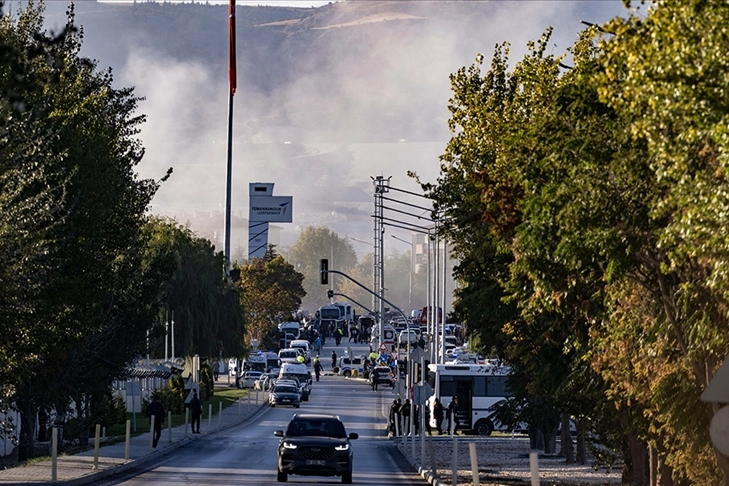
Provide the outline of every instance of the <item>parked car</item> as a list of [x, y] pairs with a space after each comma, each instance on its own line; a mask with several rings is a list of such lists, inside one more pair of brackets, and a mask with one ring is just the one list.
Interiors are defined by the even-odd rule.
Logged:
[[264, 373], [259, 371], [245, 371], [238, 381], [238, 388], [253, 388], [256, 381]]
[[376, 366], [371, 372], [369, 376], [370, 383], [377, 375], [379, 385], [388, 385], [394, 388], [395, 382], [395, 377], [390, 367], [384, 366]]
[[286, 363], [299, 363], [298, 359], [299, 355], [303, 357], [303, 352], [301, 349], [287, 348], [279, 351], [278, 355], [281, 361], [282, 365]]
[[338, 416], [334, 415], [304, 414], [295, 414], [289, 423], [285, 431], [279, 430], [274, 431], [274, 435], [281, 438], [278, 447], [278, 457], [277, 478], [278, 482], [286, 482], [289, 474], [309, 476], [340, 476], [343, 484], [352, 484], [353, 453], [350, 441], [358, 438], [358, 434], [354, 433], [347, 434], [344, 425]]
[[302, 395], [303, 400], [307, 402], [311, 391], [311, 387], [312, 383], [311, 374], [305, 364], [284, 363], [279, 373], [279, 379], [290, 379], [295, 378], [301, 383]]
[[296, 408], [300, 408], [301, 395], [299, 390], [294, 383], [277, 383], [270, 392], [269, 397], [269, 406], [274, 407], [277, 405], [288, 405]]
[[254, 384], [253, 388], [259, 390], [263, 391], [267, 391], [271, 389], [275, 383], [278, 373], [263, 373], [259, 378]]

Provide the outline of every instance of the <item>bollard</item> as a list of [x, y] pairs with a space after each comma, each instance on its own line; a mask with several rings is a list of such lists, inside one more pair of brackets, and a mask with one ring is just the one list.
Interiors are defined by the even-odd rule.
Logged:
[[150, 449], [154, 449], [154, 435], [155, 419], [155, 415], [151, 415], [150, 418], [150, 438], [149, 443]]
[[458, 443], [457, 436], [453, 434], [452, 438], [453, 442], [453, 448], [452, 471], [452, 486], [457, 486], [458, 482]]
[[168, 411], [168, 442], [172, 444], [172, 411]]
[[222, 402], [223, 401], [219, 402], [219, 406], [218, 419], [219, 417], [218, 424], [219, 429], [222, 425]]
[[98, 470], [99, 449], [100, 445], [100, 438], [101, 424], [96, 424], [95, 428], [94, 451], [94, 456], [92, 470]]
[[472, 442], [469, 445], [469, 453], [471, 465], [472, 475], [472, 480], [473, 486], [479, 486], [479, 480], [478, 463], [476, 449], [476, 443]]
[[433, 444], [432, 441], [432, 437], [428, 435], [428, 444], [430, 459], [430, 461], [432, 476], [434, 479], [438, 479], [437, 468]]
[[125, 446], [125, 461], [128, 461], [130, 457], [130, 444], [131, 434], [131, 420], [126, 420]]
[[250, 414], [251, 408], [251, 395], [249, 390], [247, 393], [247, 414]]
[[102, 436], [101, 434], [102, 439], [106, 439], [106, 427], [103, 427], [102, 430]]
[[208, 422], [208, 430], [211, 430], [212, 426], [212, 404], [209, 404], [209, 408], [208, 413], [209, 411]]
[[240, 396], [237, 401], [238, 401], [238, 416], [242, 415], [241, 414], [241, 410], [242, 402]]
[[539, 486], [540, 484], [539, 474], [538, 457], [538, 452], [530, 452], [530, 462], [531, 482], [531, 486]]
[[188, 436], [189, 413], [189, 408], [186, 408], [185, 413], [185, 434], [184, 432], [185, 438]]
[[57, 476], [58, 443], [58, 431], [57, 427], [52, 427], [52, 441], [51, 450], [52, 458], [51, 477], [51, 481], [56, 484], [57, 480]]

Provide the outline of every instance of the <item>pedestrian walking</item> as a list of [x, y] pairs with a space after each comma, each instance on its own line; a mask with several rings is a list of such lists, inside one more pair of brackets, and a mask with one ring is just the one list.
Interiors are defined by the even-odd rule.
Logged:
[[379, 373], [373, 371], [370, 377], [372, 391], [376, 391], [378, 390], [379, 378]]
[[332, 370], [336, 367], [337, 355], [335, 350], [332, 351], [331, 360], [331, 364]]
[[405, 401], [402, 405], [400, 409], [400, 414], [403, 419], [403, 429], [405, 435], [410, 435], [410, 424], [411, 404], [409, 399], [405, 399]]
[[413, 417], [414, 431], [416, 436], [419, 435], [420, 425], [420, 406], [416, 404], [413, 408]]
[[216, 360], [213, 365], [213, 372], [214, 380], [217, 381], [219, 380], [220, 370], [220, 365], [219, 361]]
[[438, 432], [438, 435], [443, 435], [442, 425], [443, 421], [444, 408], [437, 397], [433, 400], [433, 418], [436, 423], [436, 428]]
[[430, 420], [431, 422], [431, 416], [430, 409], [428, 405], [428, 404], [427, 400], [424, 405], [424, 409], [425, 415], [424, 414], [425, 430], [428, 435], [432, 435], [432, 430]]
[[458, 399], [455, 395], [447, 406], [448, 427], [448, 431], [455, 435], [457, 434], [458, 425], [459, 425], [457, 414], [458, 410]]
[[158, 393], [154, 393], [152, 397], [152, 402], [146, 407], [146, 414], [150, 419], [154, 416], [154, 430], [152, 431], [153, 437], [153, 447], [157, 447], [159, 439], [161, 435], [162, 425], [164, 420], [165, 412], [164, 407], [160, 401]]
[[191, 400], [189, 405], [191, 414], [191, 421], [192, 433], [201, 433], [200, 430], [202, 411], [202, 405], [200, 400], [198, 396], [197, 390], [193, 390], [193, 396]]
[[396, 427], [396, 423], [397, 417], [399, 413], [400, 404], [398, 399], [395, 399], [390, 407], [388, 418], [388, 423], [389, 421], [388, 427], [390, 435], [395, 436], [398, 431]]
[[318, 382], [320, 378], [321, 370], [322, 372], [322, 367], [319, 356], [314, 357], [314, 370], [317, 383]]

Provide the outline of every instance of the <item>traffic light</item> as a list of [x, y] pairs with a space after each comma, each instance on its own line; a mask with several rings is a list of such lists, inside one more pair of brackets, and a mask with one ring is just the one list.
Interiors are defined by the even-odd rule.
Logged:
[[334, 296], [334, 290], [330, 289], [327, 292], [327, 298], [332, 299]]
[[413, 382], [416, 383], [420, 382], [422, 377], [420, 369], [420, 363], [414, 362], [412, 364], [412, 370]]
[[320, 277], [322, 286], [323, 285], [328, 285], [328, 259], [321, 259], [320, 267], [321, 275]]

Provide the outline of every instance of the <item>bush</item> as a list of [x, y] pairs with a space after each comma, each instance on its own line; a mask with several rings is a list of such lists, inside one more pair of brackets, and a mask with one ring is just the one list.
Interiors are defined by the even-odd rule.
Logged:
[[333, 370], [333, 373], [338, 374], [339, 371], [339, 367], [338, 366], [334, 366], [332, 370]]
[[366, 370], [364, 372], [363, 370], [362, 377], [365, 379], [369, 379], [369, 372], [370, 371]]
[[[167, 384], [160, 392], [160, 399], [166, 411], [172, 411], [173, 414], [183, 413], [185, 408], [184, 400], [186, 396], [185, 381], [180, 374], [179, 375], [170, 379]], [[142, 410], [146, 410], [146, 404], [144, 409]]]

